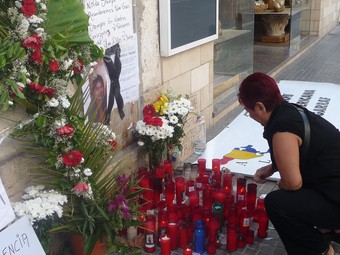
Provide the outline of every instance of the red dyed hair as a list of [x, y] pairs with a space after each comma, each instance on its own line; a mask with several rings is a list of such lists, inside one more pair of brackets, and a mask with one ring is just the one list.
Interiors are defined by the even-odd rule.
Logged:
[[263, 73], [257, 72], [250, 75], [243, 80], [240, 85], [239, 90], [238, 98], [240, 103], [249, 109], [254, 110], [256, 103], [259, 102], [263, 103], [267, 110], [271, 111], [284, 100], [279, 89], [277, 84], [274, 79]]

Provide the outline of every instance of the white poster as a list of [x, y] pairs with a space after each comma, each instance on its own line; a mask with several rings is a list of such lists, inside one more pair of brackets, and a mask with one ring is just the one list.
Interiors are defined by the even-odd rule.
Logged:
[[0, 230], [2, 229], [15, 219], [15, 215], [13, 210], [12, 208], [6, 192], [0, 177]]
[[0, 251], [2, 255], [44, 255], [46, 254], [43, 249], [29, 220], [26, 216], [20, 219], [8, 227], [0, 233]]
[[[208, 142], [207, 147], [204, 154], [199, 157], [207, 159], [207, 168], [211, 168], [212, 163], [212, 159], [217, 158], [221, 159], [221, 167], [226, 167], [234, 173], [243, 174], [249, 176], [253, 176], [256, 170], [261, 167], [271, 163], [267, 142], [263, 137], [263, 127], [258, 123], [252, 119], [244, 111], [212, 140]], [[322, 83], [295, 81], [280, 81], [279, 86], [283, 96], [288, 102], [297, 103], [304, 106], [315, 113], [322, 116], [338, 128], [340, 128], [340, 121], [339, 114], [340, 104], [339, 100], [340, 96], [340, 85], [328, 83]], [[271, 179], [279, 179], [279, 174], [275, 173]]]
[[133, 19], [132, 0], [83, 0], [84, 8], [89, 17], [89, 33], [90, 37], [97, 45], [102, 47], [105, 49], [117, 43], [129, 41], [133, 42]]

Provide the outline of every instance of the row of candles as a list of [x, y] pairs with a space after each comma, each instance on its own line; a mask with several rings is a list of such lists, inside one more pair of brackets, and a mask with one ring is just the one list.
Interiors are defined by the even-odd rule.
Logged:
[[187, 179], [182, 176], [173, 177], [171, 161], [166, 161], [152, 173], [145, 168], [139, 168], [139, 174], [141, 178], [140, 186], [146, 189], [141, 196], [141, 210], [146, 213], [144, 226], [145, 240], [145, 252], [155, 252], [156, 245], [161, 245], [161, 255], [167, 255], [179, 247], [183, 249], [183, 254], [192, 254], [192, 252], [214, 254], [221, 245], [220, 234], [226, 230], [226, 250], [232, 251], [254, 242], [254, 230], [249, 228], [252, 221], [258, 222], [257, 236], [261, 238], [267, 237], [268, 218], [263, 205], [263, 198], [257, 198], [257, 185], [253, 183], [246, 183], [246, 179], [242, 177], [236, 178], [230, 173], [221, 172], [219, 159], [212, 159], [212, 172], [206, 171], [206, 159], [198, 159], [198, 174], [195, 180]]

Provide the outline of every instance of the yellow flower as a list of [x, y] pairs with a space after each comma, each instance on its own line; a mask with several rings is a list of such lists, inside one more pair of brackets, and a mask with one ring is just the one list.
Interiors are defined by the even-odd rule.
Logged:
[[169, 100], [167, 96], [163, 95], [161, 95], [153, 105], [155, 109], [155, 110], [159, 115], [163, 115], [164, 114], [164, 110], [168, 109], [167, 108], [167, 107]]

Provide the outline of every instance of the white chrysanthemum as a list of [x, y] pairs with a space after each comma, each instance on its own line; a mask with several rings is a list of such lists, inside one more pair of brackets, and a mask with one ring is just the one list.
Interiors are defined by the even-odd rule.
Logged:
[[29, 28], [30, 23], [29, 22], [27, 19], [23, 18], [22, 20], [21, 18], [21, 21], [17, 29], [19, 33], [26, 34]]
[[40, 28], [35, 29], [35, 31], [40, 37], [44, 37], [45, 32], [44, 28], [38, 27]]
[[64, 108], [66, 109], [70, 107], [71, 104], [70, 103], [66, 96], [62, 96], [58, 98], [60, 99], [59, 100], [61, 104], [63, 107]]
[[73, 60], [71, 59], [66, 59], [62, 64], [63, 69], [66, 70], [71, 67], [72, 63], [73, 65]]
[[[40, 6], [42, 10], [47, 10], [46, 4], [45, 3], [41, 3]], [[38, 2], [37, 0], [36, 2]]]
[[57, 107], [59, 105], [59, 101], [55, 98], [52, 98], [45, 104], [49, 107]]
[[177, 124], [179, 120], [177, 116], [173, 115], [172, 114], [169, 118], [169, 122], [172, 124]]
[[78, 174], [79, 173], [82, 171], [78, 168], [76, 168], [75, 170], [74, 168], [74, 173]]
[[144, 146], [146, 144], [142, 141], [140, 140], [136, 143], [140, 146]]
[[91, 169], [87, 168], [86, 169], [85, 168], [83, 172], [85, 176], [91, 176], [92, 174], [92, 173]]
[[19, 9], [21, 9], [22, 5], [20, 1], [15, 1], [15, 6]]
[[29, 19], [28, 17], [28, 21], [32, 24], [39, 24], [43, 22], [44, 20], [41, 18], [35, 15], [32, 15]]

